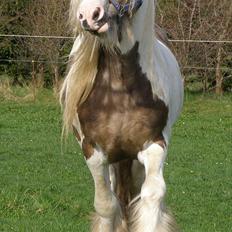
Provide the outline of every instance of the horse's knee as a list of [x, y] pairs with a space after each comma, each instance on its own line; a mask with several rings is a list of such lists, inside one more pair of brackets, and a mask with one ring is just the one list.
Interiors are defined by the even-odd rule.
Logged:
[[164, 198], [166, 191], [166, 185], [164, 180], [163, 177], [147, 177], [142, 187], [141, 192], [141, 198], [144, 199], [148, 199], [158, 201], [162, 201], [163, 197]]
[[112, 193], [112, 196], [108, 196], [110, 197], [103, 199], [105, 200], [99, 201], [95, 200], [94, 205], [96, 211], [101, 217], [108, 218], [113, 218], [116, 213], [119, 209], [119, 205], [118, 201], [114, 195]]

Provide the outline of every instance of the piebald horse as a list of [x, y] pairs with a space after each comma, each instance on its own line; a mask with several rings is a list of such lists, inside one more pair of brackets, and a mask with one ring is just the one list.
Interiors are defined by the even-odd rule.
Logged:
[[167, 232], [176, 231], [174, 220], [168, 213], [163, 203], [166, 189], [163, 173], [164, 165], [172, 127], [181, 111], [183, 98], [183, 85], [178, 64], [174, 56], [166, 45], [158, 37], [155, 31], [155, 0], [71, 0], [70, 9], [70, 21], [76, 37], [70, 56], [70, 63], [64, 83], [61, 90], [60, 99], [63, 107], [64, 131], [72, 130], [81, 146], [88, 167], [93, 177], [95, 188], [94, 206], [96, 211], [92, 223], [92, 231], [101, 232], [120, 232], [124, 231], [139, 232]]

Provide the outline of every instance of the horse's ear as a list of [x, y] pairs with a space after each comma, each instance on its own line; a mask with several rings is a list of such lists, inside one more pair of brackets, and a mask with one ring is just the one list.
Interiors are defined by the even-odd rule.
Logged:
[[139, 10], [142, 5], [144, 0], [133, 0], [132, 4], [131, 5], [131, 9], [129, 11], [129, 16], [131, 17]]

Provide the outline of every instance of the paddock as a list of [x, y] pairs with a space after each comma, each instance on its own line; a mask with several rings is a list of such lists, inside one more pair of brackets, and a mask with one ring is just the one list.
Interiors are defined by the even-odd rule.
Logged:
[[[0, 231], [63, 231], [88, 231], [89, 225], [89, 215], [93, 211], [92, 204], [94, 192], [92, 179], [81, 152], [72, 136], [69, 137], [62, 153], [60, 140], [61, 132], [61, 117], [59, 105], [50, 90], [41, 90], [35, 102], [19, 98], [13, 101], [6, 99], [0, 92], [0, 176]], [[231, 181], [232, 165], [231, 150], [232, 120], [231, 116], [232, 108], [232, 94], [226, 94], [220, 97], [209, 94], [193, 94], [186, 92], [185, 97], [184, 111], [175, 126], [170, 146], [168, 159], [165, 164], [165, 177], [168, 187], [166, 200], [176, 219], [183, 231], [194, 232], [219, 231], [230, 232], [232, 227], [231, 213], [232, 209], [232, 186]], [[16, 92], [24, 93], [26, 89], [15, 89]]]

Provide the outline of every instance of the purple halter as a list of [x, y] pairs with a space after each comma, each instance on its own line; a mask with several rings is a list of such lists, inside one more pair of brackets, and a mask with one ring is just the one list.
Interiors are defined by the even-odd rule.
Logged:
[[[130, 4], [121, 4], [116, 1], [118, 0], [110, 0], [110, 1], [117, 11], [119, 16], [122, 17], [127, 13], [128, 13], [130, 8]], [[143, 0], [136, 0], [134, 4], [133, 10], [137, 11], [142, 5], [143, 4]]]

